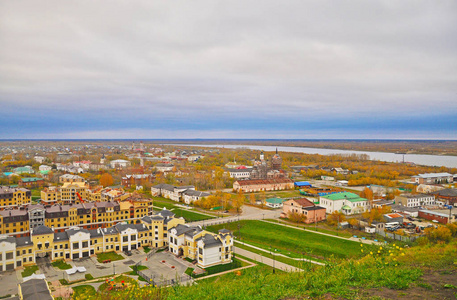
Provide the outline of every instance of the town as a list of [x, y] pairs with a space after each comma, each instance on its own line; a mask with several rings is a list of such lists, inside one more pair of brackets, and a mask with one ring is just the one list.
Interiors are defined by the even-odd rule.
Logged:
[[134, 141], [117, 143], [49, 142], [8, 142], [0, 146], [1, 163], [0, 190], [0, 267], [1, 297], [20, 297], [27, 300], [27, 292], [39, 290], [41, 299], [85, 297], [89, 295], [117, 293], [132, 287], [165, 287], [173, 285], [191, 285], [199, 280], [264, 265], [280, 272], [304, 272], [306, 265], [324, 266], [332, 256], [338, 259], [361, 257], [360, 247], [399, 245], [410, 248], [419, 243], [447, 242], [456, 237], [457, 195], [457, 169], [421, 166], [410, 163], [388, 163], [369, 160], [367, 156], [313, 155], [275, 151], [267, 152], [244, 148], [234, 149], [157, 144]]

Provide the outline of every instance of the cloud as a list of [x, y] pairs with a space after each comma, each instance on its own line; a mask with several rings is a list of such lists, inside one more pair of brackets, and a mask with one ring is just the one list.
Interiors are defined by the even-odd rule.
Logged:
[[[330, 127], [337, 138], [360, 126], [368, 128], [375, 135], [384, 129], [391, 130], [391, 124], [397, 124], [397, 131], [434, 134], [435, 126], [428, 119], [450, 120], [457, 115], [457, 29], [455, 25], [457, 6], [454, 1], [284, 1], [194, 1], [84, 1], [5, 1], [0, 3], [0, 78], [0, 127], [3, 136], [12, 138], [32, 132], [48, 136], [69, 134], [89, 130], [101, 138], [106, 129], [134, 134], [139, 130], [192, 128], [209, 134], [217, 129], [218, 135], [254, 134], [261, 128], [271, 132], [280, 126], [285, 138], [293, 130], [308, 127], [325, 135]], [[451, 126], [443, 126], [444, 135], [456, 136]], [[414, 128], [406, 122], [395, 122], [399, 120], [414, 119]]]

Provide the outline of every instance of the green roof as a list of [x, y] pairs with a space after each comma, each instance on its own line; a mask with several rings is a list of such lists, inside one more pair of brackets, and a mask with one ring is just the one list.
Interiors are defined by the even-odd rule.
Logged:
[[22, 178], [22, 182], [35, 182], [40, 180], [44, 180], [41, 178], [33, 177], [30, 177], [26, 178]]
[[323, 198], [334, 201], [341, 200], [347, 200], [351, 202], [355, 202], [366, 201], [368, 200], [365, 198], [363, 198], [354, 193], [348, 192], [343, 192], [339, 193], [336, 193], [324, 196], [321, 197]]
[[344, 205], [342, 208], [342, 209], [347, 210], [351, 210], [351, 207], [347, 206], [349, 205]]
[[51, 171], [49, 170], [43, 170], [38, 172], [42, 173], [40, 174], [46, 175]]
[[276, 198], [268, 198], [270, 199], [266, 199], [266, 202], [273, 204], [280, 204], [284, 202], [285, 200], [286, 199]]

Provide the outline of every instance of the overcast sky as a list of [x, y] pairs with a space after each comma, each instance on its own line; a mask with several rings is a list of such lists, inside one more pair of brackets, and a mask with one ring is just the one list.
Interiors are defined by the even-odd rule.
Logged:
[[368, 1], [364, 0], [268, 1], [112, 1], [36, 1], [0, 1], [0, 138], [335, 138], [457, 138], [457, 1]]

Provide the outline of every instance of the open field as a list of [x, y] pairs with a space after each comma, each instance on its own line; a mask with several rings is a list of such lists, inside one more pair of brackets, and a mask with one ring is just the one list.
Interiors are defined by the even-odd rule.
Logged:
[[178, 217], [183, 217], [186, 221], [187, 222], [200, 221], [202, 220], [213, 219], [214, 217], [201, 214], [197, 212], [183, 209], [178, 208], [174, 208], [176, 209], [173, 209], [173, 213], [175, 213], [175, 216]]
[[[208, 226], [208, 230], [215, 231], [224, 228], [230, 229], [239, 240], [241, 232], [241, 240], [256, 245], [262, 245], [263, 248], [271, 246], [285, 252], [295, 253], [297, 255], [304, 253], [312, 253], [312, 257], [327, 258], [333, 256], [339, 258], [355, 257], [360, 255], [360, 248], [359, 243], [317, 234], [309, 231], [304, 231], [273, 224], [267, 222], [246, 220], [232, 223], [213, 226]], [[240, 226], [240, 231], [238, 228], [238, 223]]]

